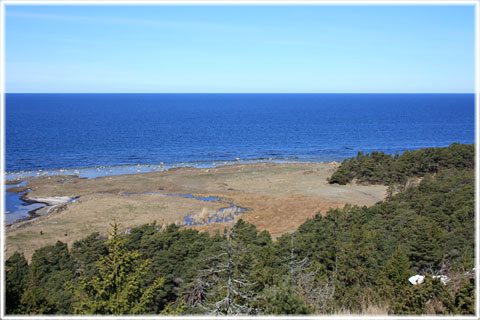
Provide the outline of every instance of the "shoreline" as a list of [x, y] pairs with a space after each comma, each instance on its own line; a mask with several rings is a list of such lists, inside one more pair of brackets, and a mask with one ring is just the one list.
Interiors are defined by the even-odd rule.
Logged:
[[[80, 168], [60, 169], [40, 169], [33, 171], [18, 171], [5, 174], [5, 186], [11, 186], [5, 191], [11, 194], [15, 194], [22, 201], [24, 206], [28, 204], [45, 204], [45, 206], [34, 208], [28, 211], [28, 215], [24, 214], [13, 221], [5, 222], [6, 227], [22, 222], [30, 221], [39, 217], [47, 214], [57, 206], [52, 205], [47, 202], [39, 201], [29, 197], [30, 190], [25, 186], [32, 180], [45, 177], [65, 176], [64, 180], [80, 178], [81, 179], [92, 179], [109, 176], [128, 175], [133, 175], [152, 172], [161, 172], [183, 168], [197, 168], [208, 169], [219, 168], [241, 164], [281, 163], [286, 164], [304, 163], [306, 164], [321, 163], [326, 164], [328, 162], [318, 161], [311, 162], [297, 159], [292, 159], [288, 160], [284, 159], [262, 158], [250, 160], [244, 160], [237, 158], [232, 160], [217, 162], [196, 161], [190, 162], [179, 162], [171, 164], [165, 164], [161, 162], [157, 164], [135, 164], [104, 166], [97, 166]], [[8, 204], [7, 202], [5, 212], [9, 214], [18, 214], [18, 211], [13, 210], [11, 206], [7, 208]], [[337, 165], [337, 162], [333, 161], [328, 163], [329, 164]], [[197, 166], [191, 166], [192, 162], [198, 164]], [[18, 191], [13, 189], [18, 188]]]
[[48, 203], [39, 212], [39, 216], [24, 222], [16, 223], [6, 230], [7, 257], [15, 251], [23, 251], [28, 258], [36, 248], [61, 241], [71, 245], [92, 232], [107, 233], [113, 220], [118, 221], [123, 230], [155, 221], [158, 228], [172, 223], [181, 227], [210, 232], [221, 231], [239, 218], [255, 225], [261, 231], [267, 229], [274, 239], [287, 232], [294, 230], [306, 220], [318, 213], [324, 214], [331, 208], [343, 207], [346, 203], [369, 206], [384, 198], [386, 187], [353, 185], [341, 186], [327, 184], [326, 178], [334, 172], [337, 165], [322, 163], [263, 163], [246, 164], [239, 163], [211, 168], [199, 168], [185, 167], [155, 172], [106, 176], [88, 179], [77, 177], [65, 179], [66, 176], [47, 176], [31, 179], [26, 183], [31, 190], [24, 200]]
[[11, 171], [5, 171], [5, 185], [15, 184], [32, 178], [60, 175], [76, 175], [82, 178], [94, 178], [108, 176], [154, 172], [159, 172], [172, 169], [185, 168], [208, 168], [208, 169], [239, 164], [276, 163], [323, 163], [325, 164], [333, 162], [339, 164], [343, 159], [338, 158], [334, 160], [325, 158], [303, 158], [296, 157], [294, 158], [266, 158], [244, 159], [237, 158], [228, 160], [204, 161], [206, 160], [186, 161], [182, 161], [167, 163], [162, 162], [150, 163], [121, 164], [105, 165], [101, 165], [82, 167], [46, 169]]
[[[5, 227], [7, 231], [13, 226], [19, 225], [21, 224], [30, 222], [41, 217], [46, 216], [68, 203], [76, 200], [75, 198], [63, 197], [36, 198], [29, 196], [29, 192], [26, 192], [18, 198], [25, 203], [25, 206], [43, 204], [43, 206], [37, 207], [31, 210], [27, 211], [27, 215], [14, 220], [13, 222], [9, 222], [5, 221]], [[16, 212], [10, 212], [7, 214], [19, 214]]]

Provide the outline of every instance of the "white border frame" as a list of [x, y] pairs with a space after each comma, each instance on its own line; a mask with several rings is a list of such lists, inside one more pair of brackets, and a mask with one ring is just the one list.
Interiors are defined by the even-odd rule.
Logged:
[[480, 259], [479, 255], [480, 225], [479, 217], [480, 206], [479, 202], [480, 188], [480, 149], [479, 145], [480, 139], [480, 96], [480, 38], [480, 4], [478, 0], [342, 0], [242, 0], [115, 0], [35, 0], [0, 0], [0, 117], [1, 133], [0, 140], [0, 167], [2, 180], [0, 184], [0, 206], [1, 211], [0, 234], [0, 278], [0, 319], [115, 319], [119, 318], [126, 319], [218, 319], [227, 317], [199, 316], [56, 316], [5, 316], [5, 304], [4, 235], [5, 193], [4, 175], [5, 163], [5, 5], [14, 5], [123, 5], [223, 5], [247, 6], [262, 5], [274, 6], [283, 5], [307, 6], [330, 5], [353, 5], [357, 6], [374, 5], [429, 5], [433, 6], [444, 5], [470, 5], [475, 7], [475, 120], [475, 138], [476, 164], [475, 175], [476, 179], [475, 190], [476, 195], [475, 208], [476, 217], [475, 221], [476, 235], [475, 259], [476, 263], [476, 314], [472, 316], [378, 316], [372, 315], [360, 316], [356, 315], [348, 316], [232, 316], [227, 318], [238, 319], [254, 318], [265, 319], [277, 319], [281, 318], [296, 319], [413, 319], [436, 319], [440, 317], [444, 319], [478, 319], [480, 314], [479, 273]]
[[137, 0], [139, 1], [131, 0], [64, 0], [3, 0], [3, 4], [20, 5], [110, 5], [230, 5], [319, 5], [475, 5], [479, 2], [476, 0], [387, 0]]

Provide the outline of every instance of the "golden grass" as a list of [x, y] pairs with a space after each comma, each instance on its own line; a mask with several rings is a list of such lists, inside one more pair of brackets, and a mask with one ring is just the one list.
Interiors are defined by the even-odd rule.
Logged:
[[[6, 258], [16, 251], [24, 252], [28, 259], [36, 249], [48, 244], [53, 244], [58, 240], [71, 244], [95, 231], [105, 235], [110, 229], [110, 225], [115, 218], [123, 229], [156, 221], [158, 225], [179, 221], [189, 214], [197, 213], [200, 220], [205, 220], [207, 215], [231, 203], [250, 210], [239, 217], [255, 225], [261, 230], [268, 230], [275, 238], [286, 232], [292, 232], [307, 219], [319, 212], [325, 213], [328, 208], [342, 206], [346, 203], [362, 205], [371, 205], [376, 202], [375, 197], [384, 198], [386, 188], [381, 186], [363, 186], [351, 185], [343, 186], [329, 185], [325, 179], [334, 172], [336, 166], [318, 163], [294, 163], [288, 164], [259, 163], [255, 164], [238, 164], [208, 169], [192, 168], [184, 168], [160, 172], [143, 173], [134, 175], [110, 176], [93, 179], [75, 179], [62, 182], [66, 177], [44, 177], [31, 181], [28, 186], [33, 189], [31, 197], [47, 197], [58, 196], [81, 197], [75, 202], [67, 204], [64, 210], [32, 221], [21, 227], [16, 226], [6, 232]], [[205, 196], [216, 196], [225, 200], [222, 204], [189, 199], [146, 194], [140, 195], [122, 196], [121, 193], [144, 193], [155, 192], [174, 194], [191, 194]], [[231, 224], [212, 224], [194, 228], [204, 231], [222, 230]]]
[[36, 249], [46, 245], [52, 245], [58, 240], [65, 242], [70, 245], [95, 231], [104, 234], [111, 230], [111, 223], [115, 220], [119, 223], [121, 229], [137, 226], [155, 221], [160, 225], [180, 220], [185, 216], [204, 208], [211, 210], [217, 210], [223, 206], [218, 203], [210, 203], [192, 199], [166, 197], [151, 195], [145, 195], [123, 196], [106, 194], [96, 195], [87, 195], [72, 203], [64, 210], [46, 217], [42, 217], [21, 228], [9, 230], [6, 235], [6, 258], [16, 251], [22, 251], [28, 259]]

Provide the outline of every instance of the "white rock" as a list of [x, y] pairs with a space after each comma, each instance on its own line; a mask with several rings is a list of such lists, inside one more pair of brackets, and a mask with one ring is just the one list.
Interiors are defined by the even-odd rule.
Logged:
[[50, 205], [56, 205], [63, 204], [67, 202], [72, 198], [68, 197], [56, 197], [38, 198], [34, 198], [30, 197], [29, 199], [39, 202], [42, 202], [47, 203]]
[[425, 277], [421, 275], [417, 275], [413, 276], [408, 279], [411, 284], [416, 285], [420, 284], [424, 282], [424, 279]]

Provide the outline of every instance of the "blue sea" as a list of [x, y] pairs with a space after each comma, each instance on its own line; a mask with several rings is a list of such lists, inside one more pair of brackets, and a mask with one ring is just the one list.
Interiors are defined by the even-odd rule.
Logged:
[[368, 152], [379, 150], [391, 153], [428, 147], [447, 146], [453, 142], [474, 143], [474, 94], [468, 94], [6, 94], [6, 171], [10, 172], [132, 164], [181, 163], [197, 164], [234, 160], [320, 161], [336, 161], [355, 155], [359, 151]]
[[[379, 150], [392, 153], [428, 147], [443, 147], [455, 142], [474, 143], [474, 94], [6, 94], [6, 178], [10, 179], [57, 174], [75, 174], [88, 178], [109, 175], [165, 170], [172, 167], [187, 166], [207, 167], [242, 162], [273, 161], [279, 162], [308, 161], [326, 162], [337, 161], [356, 155], [358, 151], [368, 152]], [[33, 211], [44, 205], [25, 203], [19, 198], [23, 193], [5, 193], [6, 223], [32, 218]], [[21, 181], [16, 187], [27, 184]]]

